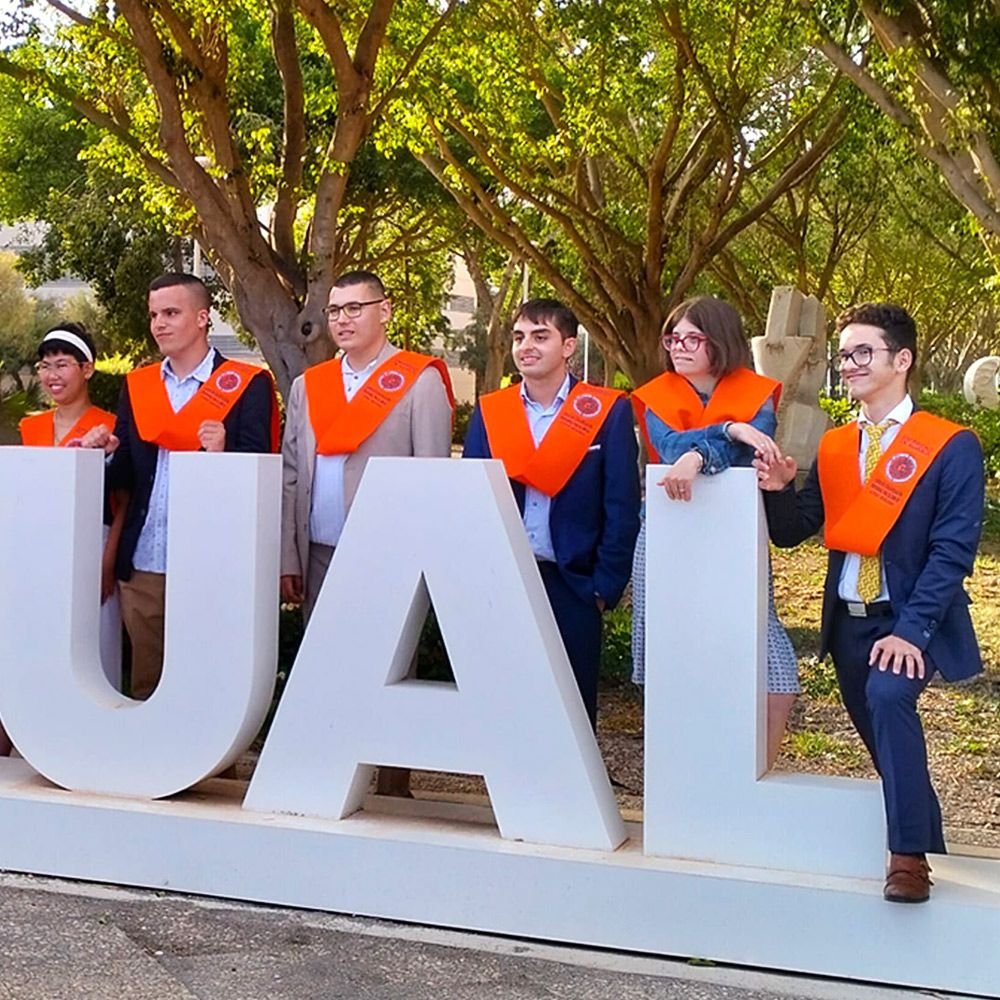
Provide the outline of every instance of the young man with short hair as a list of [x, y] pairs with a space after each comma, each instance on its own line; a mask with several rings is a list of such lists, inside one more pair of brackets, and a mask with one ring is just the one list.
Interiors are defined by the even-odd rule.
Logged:
[[332, 342], [343, 352], [342, 356], [312, 367], [294, 381], [289, 395], [283, 446], [283, 477], [281, 591], [284, 602], [303, 604], [306, 617], [310, 616], [368, 459], [374, 456], [450, 457], [453, 402], [448, 371], [441, 359], [395, 348], [388, 340], [387, 331], [393, 307], [380, 278], [369, 271], [354, 271], [341, 276], [334, 284], [325, 310]]
[[928, 853], [945, 853], [940, 807], [929, 777], [926, 747], [917, 707], [918, 698], [936, 671], [949, 681], [967, 680], [983, 668], [962, 582], [972, 572], [979, 541], [984, 500], [983, 454], [976, 435], [956, 424], [915, 409], [906, 385], [916, 360], [916, 330], [913, 320], [899, 305], [865, 304], [848, 311], [838, 321], [840, 339], [837, 363], [852, 399], [862, 404], [857, 422], [827, 432], [801, 492], [794, 489], [795, 461], [788, 456], [776, 463], [756, 462], [772, 539], [780, 547], [796, 546], [825, 524], [824, 539], [829, 555], [821, 628], [821, 655], [831, 652], [844, 703], [882, 778], [890, 856], [883, 898], [893, 902], [924, 902], [930, 895]]
[[578, 320], [571, 310], [557, 300], [537, 299], [524, 303], [513, 320], [512, 353], [522, 384], [481, 397], [472, 413], [463, 456], [474, 458], [498, 458], [503, 461], [591, 724], [596, 727], [598, 679], [602, 639], [602, 612], [616, 605], [630, 578], [633, 552], [639, 528], [638, 448], [629, 404], [623, 392], [583, 383], [570, 374], [567, 366], [577, 344]]
[[150, 331], [164, 357], [162, 362], [138, 368], [126, 376], [113, 435], [101, 427], [87, 434], [84, 444], [114, 452], [108, 467], [109, 488], [129, 495], [116, 563], [121, 592], [122, 614], [133, 647], [130, 696], [139, 700], [150, 697], [162, 673], [170, 454], [179, 451], [268, 453], [277, 449], [278, 413], [273, 381], [266, 369], [226, 359], [207, 343], [211, 301], [209, 291], [197, 276], [169, 272], [152, 281], [149, 290]]
[[[454, 401], [447, 366], [438, 358], [398, 349], [388, 341], [387, 330], [393, 307], [379, 276], [361, 269], [340, 276], [332, 287], [325, 312], [332, 341], [343, 353], [337, 358], [312, 367], [294, 381], [290, 392], [282, 450], [283, 472], [281, 591], [283, 601], [302, 605], [306, 619], [310, 618], [369, 457], [450, 457]], [[400, 768], [379, 767], [377, 789], [380, 794], [409, 795], [409, 770]]]

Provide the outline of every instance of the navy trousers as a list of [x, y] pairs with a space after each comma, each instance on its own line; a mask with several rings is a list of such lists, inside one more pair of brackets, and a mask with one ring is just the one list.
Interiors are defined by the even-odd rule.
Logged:
[[888, 848], [892, 853], [945, 853], [940, 806], [930, 780], [925, 740], [917, 706], [918, 699], [935, 671], [925, 655], [925, 678], [912, 679], [868, 666], [868, 659], [874, 642], [892, 632], [894, 617], [852, 618], [840, 604], [835, 611], [830, 646], [844, 704], [881, 777], [888, 830]]
[[602, 616], [595, 599], [585, 603], [566, 583], [555, 562], [540, 562], [538, 568], [585, 707], [592, 727], [596, 730], [598, 680], [602, 645]]

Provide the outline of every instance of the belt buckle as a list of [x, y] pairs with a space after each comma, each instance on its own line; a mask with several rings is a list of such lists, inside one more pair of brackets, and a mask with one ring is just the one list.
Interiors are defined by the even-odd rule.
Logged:
[[845, 603], [849, 616], [859, 618], [866, 618], [868, 615], [866, 604], [862, 602], [856, 602], [846, 601]]

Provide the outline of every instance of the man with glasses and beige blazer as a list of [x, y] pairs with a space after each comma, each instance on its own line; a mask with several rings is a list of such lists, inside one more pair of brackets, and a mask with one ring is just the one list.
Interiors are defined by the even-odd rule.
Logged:
[[313, 367], [294, 381], [289, 396], [282, 450], [283, 474], [281, 597], [287, 603], [302, 604], [308, 621], [368, 459], [374, 456], [446, 457], [450, 456], [453, 403], [447, 368], [440, 359], [400, 350], [389, 343], [386, 333], [393, 309], [380, 279], [371, 272], [358, 270], [345, 274], [333, 284], [325, 311], [332, 340], [342, 353], [340, 357]]

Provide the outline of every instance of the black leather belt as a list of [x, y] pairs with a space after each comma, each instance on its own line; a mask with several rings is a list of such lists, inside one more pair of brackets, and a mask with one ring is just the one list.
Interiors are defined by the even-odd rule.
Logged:
[[883, 601], [868, 603], [845, 601], [840, 601], [849, 616], [858, 618], [877, 617], [886, 616], [892, 613], [891, 601]]

